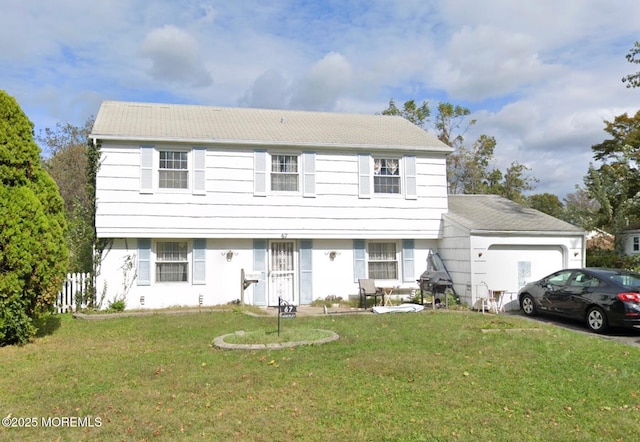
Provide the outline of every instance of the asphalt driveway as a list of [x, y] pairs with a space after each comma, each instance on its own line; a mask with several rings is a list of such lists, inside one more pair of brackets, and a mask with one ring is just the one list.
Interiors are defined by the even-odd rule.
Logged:
[[605, 334], [597, 334], [590, 332], [584, 322], [552, 316], [540, 315], [533, 317], [526, 316], [521, 312], [514, 312], [509, 314], [517, 315], [536, 322], [553, 325], [608, 340], [617, 341], [632, 346], [640, 347], [640, 329], [635, 330], [627, 329], [611, 329]]

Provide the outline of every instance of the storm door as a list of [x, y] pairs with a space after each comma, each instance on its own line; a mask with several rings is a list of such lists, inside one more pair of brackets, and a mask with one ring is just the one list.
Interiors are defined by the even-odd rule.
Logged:
[[293, 304], [297, 304], [295, 297], [296, 273], [294, 241], [271, 241], [269, 253], [269, 305], [278, 305], [278, 299], [279, 297]]

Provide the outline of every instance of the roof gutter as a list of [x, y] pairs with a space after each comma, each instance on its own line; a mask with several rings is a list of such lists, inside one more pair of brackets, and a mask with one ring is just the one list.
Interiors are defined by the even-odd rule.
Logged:
[[543, 230], [525, 231], [489, 230], [473, 229], [469, 229], [470, 234], [478, 236], [494, 236], [498, 235], [503, 236], [539, 236], [543, 234], [550, 236], [579, 236], [586, 237], [587, 233], [586, 231], [549, 231]]
[[118, 141], [148, 143], [161, 143], [198, 144], [203, 144], [215, 146], [230, 146], [249, 147], [253, 148], [258, 147], [267, 147], [310, 148], [336, 149], [345, 150], [343, 149], [368, 151], [375, 150], [399, 150], [421, 152], [430, 152], [451, 153], [455, 150], [449, 146], [422, 146], [388, 145], [354, 144], [322, 143], [317, 143], [299, 142], [301, 143], [255, 140], [244, 140], [240, 141], [231, 139], [195, 139], [173, 138], [137, 137], [113, 135], [108, 135], [90, 134], [89, 136], [96, 144], [98, 140], [103, 141]]

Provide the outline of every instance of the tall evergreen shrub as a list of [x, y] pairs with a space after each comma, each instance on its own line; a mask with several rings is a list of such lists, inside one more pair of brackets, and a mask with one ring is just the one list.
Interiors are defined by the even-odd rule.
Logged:
[[60, 288], [65, 274], [68, 257], [68, 250], [65, 244], [65, 230], [64, 205], [54, 181], [41, 166], [40, 150], [33, 137], [33, 125], [23, 112], [16, 100], [0, 89], [0, 345], [25, 344], [36, 334], [38, 323], [52, 310], [57, 292]]

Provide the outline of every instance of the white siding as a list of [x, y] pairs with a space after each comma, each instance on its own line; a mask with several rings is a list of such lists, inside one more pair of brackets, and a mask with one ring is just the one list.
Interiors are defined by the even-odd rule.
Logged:
[[315, 152], [315, 198], [304, 198], [301, 192], [293, 194], [273, 194], [267, 189], [267, 197], [254, 197], [254, 150], [208, 148], [206, 155], [205, 195], [193, 195], [191, 191], [171, 191], [154, 189], [150, 194], [140, 194], [140, 150], [138, 145], [119, 145], [104, 143], [102, 147], [101, 166], [98, 173], [96, 225], [99, 237], [254, 238], [272, 238], [286, 234], [291, 238], [438, 238], [441, 214], [447, 210], [445, 163], [444, 156], [418, 156], [416, 160], [416, 200], [407, 200], [403, 195], [373, 195], [366, 199], [358, 198], [358, 158], [355, 153]]
[[443, 224], [443, 237], [440, 243], [439, 253], [454, 283], [454, 290], [464, 304], [469, 304], [471, 301], [471, 295], [468, 289], [471, 285], [472, 273], [470, 255], [470, 248], [471, 241], [468, 230], [454, 223], [445, 221]]
[[[242, 299], [246, 304], [253, 304], [253, 285], [249, 286], [243, 293], [240, 287], [240, 276], [243, 269], [248, 273], [253, 271], [253, 242], [249, 239], [208, 239], [204, 259], [206, 278], [201, 285], [191, 279], [192, 253], [189, 260], [190, 276], [189, 282], [171, 283], [158, 283], [154, 281], [155, 266], [154, 261], [154, 253], [156, 240], [152, 240], [151, 255], [151, 285], [139, 285], [134, 278], [137, 272], [137, 239], [115, 239], [109, 249], [105, 252], [97, 282], [98, 299], [102, 299], [102, 307], [107, 308], [109, 303], [116, 299], [125, 299], [127, 309], [145, 308], [150, 309], [177, 306], [186, 306], [197, 307], [202, 295], [202, 306], [215, 306]], [[353, 255], [353, 240], [341, 239], [316, 240], [313, 241], [312, 260], [312, 269], [313, 299], [323, 299], [331, 295], [347, 299], [358, 296], [358, 284], [354, 282]], [[435, 249], [437, 240], [415, 240], [414, 263], [415, 280], [426, 268], [426, 260], [430, 251]], [[393, 284], [405, 288], [404, 296], [408, 296], [411, 289], [418, 289], [416, 281], [397, 281]], [[128, 261], [133, 262], [134, 267], [127, 277], [126, 285], [123, 264]], [[402, 258], [399, 254], [399, 274], [402, 275]], [[229, 262], [226, 257], [228, 252], [232, 252], [232, 257]], [[331, 261], [331, 252], [336, 252], [335, 258]], [[296, 241], [296, 247], [300, 246], [300, 241]]]

